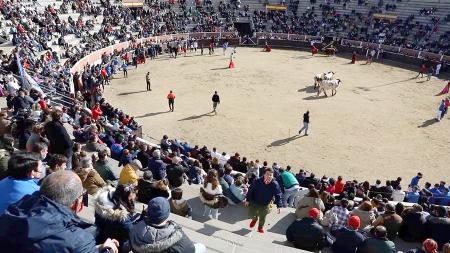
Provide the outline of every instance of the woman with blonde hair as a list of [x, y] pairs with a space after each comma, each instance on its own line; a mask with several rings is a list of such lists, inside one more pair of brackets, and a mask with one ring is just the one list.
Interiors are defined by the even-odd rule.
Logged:
[[204, 204], [205, 206], [203, 215], [205, 216], [207, 215], [213, 219], [218, 219], [218, 214], [219, 216], [218, 209], [220, 207], [224, 207], [223, 199], [227, 199], [223, 195], [222, 188], [218, 180], [218, 174], [216, 170], [212, 169], [208, 171], [203, 187], [200, 190], [200, 199]]

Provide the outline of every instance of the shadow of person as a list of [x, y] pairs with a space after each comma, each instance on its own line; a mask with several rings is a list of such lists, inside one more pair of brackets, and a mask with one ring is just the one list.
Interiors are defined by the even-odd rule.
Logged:
[[317, 93], [317, 89], [314, 88], [314, 85], [310, 86], [306, 86], [303, 88], [302, 89], [298, 89], [298, 92], [315, 93]]
[[294, 135], [294, 136], [287, 138], [274, 141], [270, 144], [266, 146], [269, 147], [282, 146], [287, 144], [291, 142], [304, 136], [305, 135]]
[[143, 90], [141, 91], [126, 92], [119, 93], [118, 95], [121, 96], [135, 94], [140, 93], [147, 92], [147, 90]]
[[167, 111], [155, 112], [149, 113], [142, 115], [134, 117], [136, 118], [141, 118], [150, 117], [158, 115], [168, 113], [172, 111], [169, 110]]
[[433, 118], [434, 119], [430, 119], [423, 122], [422, 125], [418, 126], [418, 128], [422, 128], [427, 127], [436, 123], [439, 122], [437, 119]]
[[317, 100], [324, 99], [329, 97], [333, 97], [330, 95], [328, 95], [328, 97], [324, 95], [316, 96], [318, 95], [312, 95], [314, 96], [304, 97], [303, 100]]
[[195, 115], [191, 116], [178, 120], [179, 121], [185, 121], [199, 119], [203, 117], [211, 117], [215, 115], [214, 112], [215, 111], [210, 111], [212, 112], [208, 112], [200, 115]]

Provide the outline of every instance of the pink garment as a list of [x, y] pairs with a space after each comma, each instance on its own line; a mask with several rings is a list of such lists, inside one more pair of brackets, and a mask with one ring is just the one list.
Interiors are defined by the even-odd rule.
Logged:
[[443, 94], [447, 94], [449, 91], [450, 81], [443, 89], [440, 93], [442, 95]]

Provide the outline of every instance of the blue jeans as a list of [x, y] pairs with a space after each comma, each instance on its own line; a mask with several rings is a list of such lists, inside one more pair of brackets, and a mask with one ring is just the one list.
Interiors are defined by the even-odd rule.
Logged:
[[285, 187], [285, 191], [283, 195], [283, 206], [285, 206], [294, 207], [294, 203], [295, 199], [296, 198], [300, 188], [299, 185], [295, 185], [287, 189]]

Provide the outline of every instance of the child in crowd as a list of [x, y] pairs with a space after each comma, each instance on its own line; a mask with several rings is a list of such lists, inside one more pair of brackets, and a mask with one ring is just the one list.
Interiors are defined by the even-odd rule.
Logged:
[[192, 217], [192, 210], [191, 206], [187, 203], [187, 200], [183, 199], [182, 194], [183, 196], [183, 190], [180, 188], [176, 188], [171, 191], [171, 198], [169, 199], [170, 209], [171, 213], [185, 217], [193, 218]]

